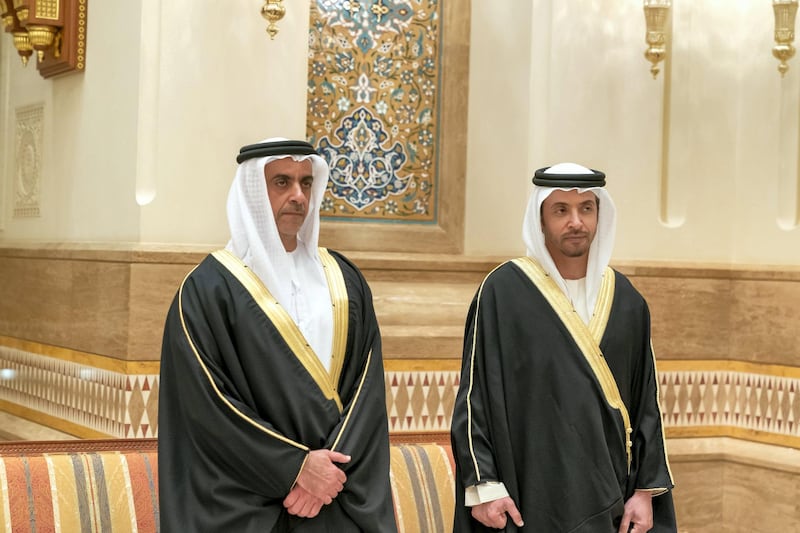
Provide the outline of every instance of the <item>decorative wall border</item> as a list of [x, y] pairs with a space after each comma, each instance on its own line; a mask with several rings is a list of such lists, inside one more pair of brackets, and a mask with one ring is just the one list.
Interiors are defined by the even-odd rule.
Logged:
[[[16, 347], [0, 346], [0, 407], [14, 414], [77, 436], [87, 438], [107, 437], [142, 438], [157, 436], [158, 374], [133, 375], [60, 358], [36, 354]], [[93, 356], [98, 360], [107, 359], [100, 356]]]
[[767, 365], [736, 361], [671, 361], [659, 363], [660, 394], [664, 423], [668, 436], [681, 437], [706, 437], [725, 436], [800, 449], [800, 368], [775, 365]]
[[[0, 408], [80, 437], [150, 438], [158, 435], [157, 419], [159, 378], [156, 363], [123, 365], [115, 371], [105, 357], [84, 354], [79, 362], [75, 352], [51, 347], [47, 356], [21, 348], [0, 345]], [[800, 368], [733, 361], [670, 361], [659, 362], [660, 393], [664, 425], [668, 437], [730, 437], [800, 449]], [[458, 360], [385, 360], [385, 391], [391, 433], [448, 432], [459, 381]]]

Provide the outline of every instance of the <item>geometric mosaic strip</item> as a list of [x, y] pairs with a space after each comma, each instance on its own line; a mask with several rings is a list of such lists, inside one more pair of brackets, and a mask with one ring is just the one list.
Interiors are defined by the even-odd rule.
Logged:
[[[776, 436], [776, 443], [795, 446], [800, 440], [800, 378], [747, 372], [709, 370], [705, 371], [659, 371], [659, 389], [664, 428], [699, 428], [730, 427], [742, 430], [753, 430]], [[458, 386], [459, 371], [413, 372], [387, 372], [387, 407], [391, 432], [449, 431], [453, 402]], [[445, 391], [444, 387], [453, 387], [452, 391]], [[778, 437], [789, 437], [795, 440], [785, 440]]]
[[675, 371], [660, 374], [662, 413], [667, 427], [717, 426], [729, 426], [800, 438], [800, 379], [790, 377], [727, 371]]
[[[660, 371], [659, 389], [664, 428], [718, 427], [723, 426], [800, 439], [800, 378], [745, 372], [708, 370], [710, 371]], [[449, 431], [454, 397], [458, 387], [458, 371], [414, 372], [387, 372], [387, 406], [391, 432]], [[452, 391], [445, 391], [445, 387], [453, 387]], [[793, 441], [780, 440], [784, 444]]]
[[40, 355], [7, 346], [0, 346], [0, 399], [102, 433], [119, 438], [155, 437], [150, 419], [157, 420], [157, 385], [153, 396], [154, 383], [158, 381], [158, 375], [127, 375], [78, 363]]
[[387, 413], [391, 432], [449, 432], [452, 412], [459, 383], [459, 373], [455, 371], [390, 371], [385, 373]]
[[[0, 345], [0, 399], [117, 438], [149, 438], [158, 436], [158, 404], [159, 374], [128, 375]], [[780, 375], [726, 369], [688, 370], [674, 369], [683, 362], [671, 361], [672, 370], [659, 372], [659, 388], [664, 427], [694, 431], [724, 427], [745, 431], [756, 431], [779, 444], [800, 448], [800, 377], [797, 372], [776, 370]], [[385, 375], [386, 406], [391, 433], [448, 432], [459, 381], [459, 370], [386, 370]], [[391, 367], [396, 369], [401, 361], [391, 361]]]
[[127, 405], [125, 413], [123, 438], [144, 438], [157, 437], [158, 419], [158, 393], [159, 375], [136, 375], [134, 376], [127, 376], [125, 393]]

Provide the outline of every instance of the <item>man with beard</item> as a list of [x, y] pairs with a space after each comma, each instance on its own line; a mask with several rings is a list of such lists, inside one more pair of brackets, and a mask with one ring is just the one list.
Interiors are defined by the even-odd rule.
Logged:
[[163, 340], [159, 402], [159, 485], [161, 532], [295, 532], [299, 533], [396, 532], [389, 480], [389, 442], [380, 336], [369, 288], [360, 271], [341, 254], [318, 247], [319, 211], [328, 178], [329, 167], [308, 142], [270, 139], [241, 149], [237, 159], [239, 166], [228, 197], [227, 212], [232, 238], [225, 249], [212, 253], [183, 280], [168, 315]]
[[451, 433], [457, 479], [454, 531], [517, 531], [589, 533], [677, 532], [671, 492], [673, 483], [665, 449], [647, 303], [624, 276], [608, 267], [613, 245], [616, 213], [601, 172], [567, 162], [537, 171], [523, 227], [527, 256], [502, 264], [486, 277], [473, 300], [467, 317], [460, 386], [455, 405]]

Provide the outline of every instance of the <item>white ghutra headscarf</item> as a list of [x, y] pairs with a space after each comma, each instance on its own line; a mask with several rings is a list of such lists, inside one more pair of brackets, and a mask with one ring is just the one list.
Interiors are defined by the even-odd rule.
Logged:
[[[527, 255], [537, 261], [564, 292], [569, 296], [567, 284], [557, 268], [549, 252], [546, 247], [541, 222], [541, 207], [545, 199], [555, 190], [576, 190], [580, 193], [591, 191], [597, 196], [599, 203], [597, 234], [590, 246], [585, 285], [586, 289], [585, 308], [577, 310], [586, 323], [591, 316], [598, 296], [603, 273], [608, 265], [613, 251], [616, 223], [616, 208], [606, 189], [602, 186], [581, 187], [577, 186], [560, 187], [555, 185], [551, 186], [534, 185], [525, 214], [522, 231], [523, 240], [527, 249]], [[546, 171], [548, 175], [592, 175], [596, 173], [590, 169], [573, 163], [562, 163], [549, 167]]]
[[[253, 157], [243, 160], [239, 165], [228, 195], [227, 212], [231, 237], [226, 249], [241, 259], [262, 281], [281, 306], [288, 312], [323, 363], [330, 360], [333, 324], [330, 295], [318, 250], [320, 219], [320, 207], [327, 184], [329, 171], [327, 163], [318, 154], [291, 154], [292, 150], [287, 150], [287, 154]], [[268, 196], [264, 169], [270, 162], [287, 157], [297, 161], [311, 160], [313, 180], [307, 214], [298, 234], [298, 245], [295, 251], [287, 253], [280, 238]], [[271, 138], [242, 149], [264, 147], [262, 151], [275, 151], [293, 143], [285, 138]], [[274, 142], [275, 148], [269, 148]]]

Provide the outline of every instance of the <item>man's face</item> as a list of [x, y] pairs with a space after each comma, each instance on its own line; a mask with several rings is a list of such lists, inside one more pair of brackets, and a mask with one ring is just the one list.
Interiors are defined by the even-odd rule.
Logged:
[[595, 236], [598, 222], [598, 206], [597, 197], [591, 192], [580, 193], [576, 190], [563, 191], [555, 190], [543, 202], [541, 212], [541, 220], [546, 246], [557, 265], [560, 259], [581, 257], [588, 254], [590, 246]]
[[287, 251], [293, 251], [297, 245], [296, 238], [308, 212], [309, 201], [313, 180], [311, 160], [307, 159], [300, 163], [289, 157], [273, 161], [264, 166], [264, 172], [268, 195], [277, 228], [283, 244]]

